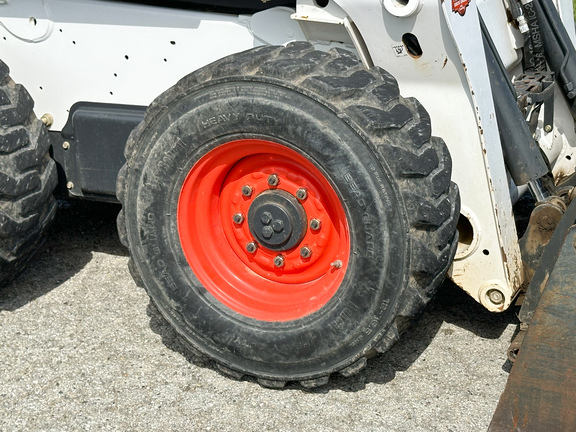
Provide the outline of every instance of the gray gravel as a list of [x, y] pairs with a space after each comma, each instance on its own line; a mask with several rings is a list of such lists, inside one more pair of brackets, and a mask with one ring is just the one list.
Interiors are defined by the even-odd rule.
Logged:
[[328, 386], [310, 391], [293, 384], [281, 391], [264, 389], [251, 380], [235, 381], [221, 375], [210, 363], [206, 364], [186, 353], [174, 333], [161, 318], [143, 290], [134, 285], [127, 268], [127, 253], [118, 240], [114, 223], [118, 206], [75, 202], [61, 209], [45, 245], [24, 273], [0, 292], [0, 430], [121, 430], [316, 431], [353, 430], [410, 431], [485, 431], [508, 377], [505, 351], [516, 328], [514, 310], [498, 315], [490, 314], [453, 286], [446, 284], [419, 321], [390, 352], [369, 362], [367, 369], [354, 378], [333, 377]]

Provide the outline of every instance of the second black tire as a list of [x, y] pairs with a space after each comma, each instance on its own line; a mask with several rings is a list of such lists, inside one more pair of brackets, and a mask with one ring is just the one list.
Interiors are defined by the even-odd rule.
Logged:
[[[225, 372], [235, 377], [254, 376], [265, 386], [280, 387], [293, 380], [310, 387], [327, 383], [330, 373], [354, 374], [363, 368], [369, 355], [389, 349], [407, 322], [421, 311], [443, 279], [456, 250], [459, 203], [457, 188], [450, 180], [451, 160], [443, 140], [430, 136], [430, 117], [416, 100], [400, 98], [395, 78], [380, 68], [364, 69], [353, 54], [343, 50], [317, 51], [308, 43], [293, 43], [285, 47], [263, 47], [226, 57], [189, 75], [158, 98], [149, 108], [144, 120], [130, 136], [126, 149], [127, 163], [118, 176], [118, 195], [124, 206], [118, 220], [121, 239], [130, 249], [133, 269], [162, 314], [194, 351], [215, 360]], [[314, 231], [313, 219], [324, 219], [326, 226]], [[259, 217], [244, 220], [249, 211]], [[325, 227], [326, 238], [319, 238]]]
[[45, 126], [33, 113], [33, 100], [23, 86], [14, 82], [10, 77], [8, 67], [0, 60], [0, 285], [5, 284], [25, 268], [26, 263], [37, 250], [43, 239], [43, 235], [55, 216], [56, 204], [53, 193], [57, 183], [56, 165], [49, 154], [50, 140]]

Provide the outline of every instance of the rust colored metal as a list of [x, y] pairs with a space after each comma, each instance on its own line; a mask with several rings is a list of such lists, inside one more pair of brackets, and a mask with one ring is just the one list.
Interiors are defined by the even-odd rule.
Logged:
[[513, 367], [505, 389], [489, 428], [489, 432], [516, 431], [520, 432], [543, 431], [576, 431], [576, 226], [572, 226], [569, 230], [561, 249], [558, 259], [553, 267], [529, 326]]
[[532, 212], [526, 232], [520, 240], [520, 244], [526, 280], [531, 280], [534, 275], [536, 269], [540, 264], [542, 255], [547, 245], [551, 239], [557, 227], [566, 211], [566, 205], [562, 199], [554, 196], [549, 198], [545, 201], [538, 204]]
[[528, 325], [524, 323], [521, 323], [519, 332], [515, 336], [508, 349], [508, 359], [513, 363], [515, 362], [519, 351], [522, 346], [528, 327]]
[[[559, 223], [547, 244], [546, 248], [535, 246], [532, 249], [535, 253], [531, 255], [532, 264], [528, 264], [524, 262], [525, 266], [530, 265], [536, 269], [530, 282], [530, 285], [525, 295], [519, 317], [520, 321], [524, 323], [529, 323], [538, 304], [541, 296], [547, 284], [558, 259], [570, 227], [576, 223], [576, 200], [572, 200], [566, 211], [564, 216]], [[523, 247], [522, 257], [526, 260], [530, 254], [527, 247]], [[530, 225], [533, 225], [531, 216]], [[525, 235], [520, 242], [524, 241]]]

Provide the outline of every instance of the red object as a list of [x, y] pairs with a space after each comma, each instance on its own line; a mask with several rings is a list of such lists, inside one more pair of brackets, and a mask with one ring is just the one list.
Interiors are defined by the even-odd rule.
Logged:
[[[179, 236], [184, 254], [195, 275], [206, 289], [220, 302], [242, 315], [264, 321], [287, 321], [297, 319], [319, 310], [334, 296], [344, 278], [350, 255], [350, 238], [345, 212], [337, 194], [321, 171], [305, 157], [283, 145], [263, 140], [245, 139], [226, 143], [210, 151], [193, 166], [183, 184], [179, 199], [177, 216]], [[253, 253], [247, 252], [246, 245], [254, 240], [246, 220], [239, 224], [234, 223], [233, 216], [238, 213], [247, 216], [250, 205], [256, 196], [266, 190], [279, 189], [296, 196], [296, 191], [304, 187], [309, 193], [302, 203], [308, 220], [317, 219], [321, 221], [321, 229], [314, 231], [308, 227], [302, 242], [292, 249], [282, 252], [285, 262], [282, 268], [274, 267], [274, 259], [279, 253], [261, 246]], [[269, 174], [277, 174], [280, 179], [279, 186], [272, 188], [267, 181]], [[313, 252], [307, 259], [300, 257], [300, 249], [307, 245]], [[254, 192], [249, 197], [242, 195], [243, 185], [249, 185]]]
[[452, 0], [452, 8], [453, 12], [458, 13], [462, 16], [464, 16], [466, 12], [466, 9], [470, 3], [470, 0]]

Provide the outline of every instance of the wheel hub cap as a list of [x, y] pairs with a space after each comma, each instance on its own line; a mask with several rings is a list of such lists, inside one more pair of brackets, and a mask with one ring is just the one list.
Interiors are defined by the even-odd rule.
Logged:
[[261, 245], [275, 251], [286, 251], [292, 248], [302, 241], [306, 232], [306, 214], [303, 207], [293, 195], [281, 190], [262, 192], [253, 202], [250, 207], [248, 214], [248, 219], [250, 231]]

